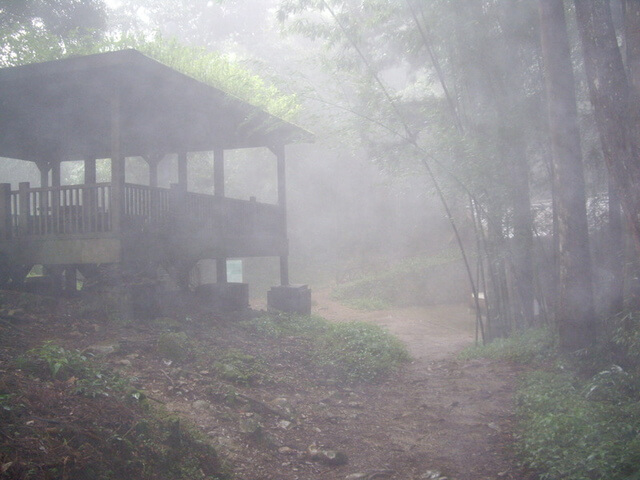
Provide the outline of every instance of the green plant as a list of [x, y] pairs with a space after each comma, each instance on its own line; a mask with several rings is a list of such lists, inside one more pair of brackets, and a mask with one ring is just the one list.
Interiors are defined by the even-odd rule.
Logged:
[[468, 347], [459, 354], [459, 358], [463, 360], [468, 360], [474, 358], [484, 358], [503, 359], [523, 364], [539, 363], [547, 361], [555, 356], [557, 352], [557, 341], [555, 333], [551, 329], [544, 327], [524, 330], [510, 337], [496, 339], [485, 345]]
[[[611, 402], [611, 397], [617, 397], [617, 387], [610, 382], [601, 383], [601, 379], [593, 378], [586, 382], [577, 380], [575, 376], [565, 373], [535, 372], [526, 376], [517, 395], [517, 413], [519, 417], [518, 449], [524, 460], [529, 466], [542, 472], [541, 479], [583, 480], [601, 478], [617, 480], [636, 478], [640, 475], [640, 403], [636, 400]], [[593, 382], [598, 385], [599, 398], [593, 395]], [[604, 388], [613, 390], [603, 395]]]
[[86, 356], [79, 351], [66, 349], [56, 344], [52, 341], [46, 341], [43, 345], [30, 350], [18, 360], [20, 366], [28, 370], [37, 371], [43, 364], [47, 367], [52, 378], [56, 378], [59, 376], [67, 378], [73, 376], [85, 376], [90, 368]]
[[373, 311], [378, 310], [382, 310], [387, 309], [391, 307], [391, 303], [387, 300], [381, 298], [371, 297], [358, 297], [350, 299], [346, 299], [342, 302], [346, 305], [359, 310]]
[[336, 375], [339, 379], [348, 383], [376, 380], [386, 375], [403, 363], [409, 361], [410, 357], [403, 343], [380, 327], [362, 322], [343, 323], [331, 324], [325, 333], [317, 338], [317, 343], [314, 348], [313, 357], [319, 365]]
[[160, 355], [168, 359], [178, 361], [185, 360], [191, 353], [193, 349], [193, 343], [184, 332], [168, 332], [160, 335], [157, 342], [157, 350]]
[[102, 368], [91, 358], [77, 350], [66, 349], [48, 340], [43, 345], [30, 350], [16, 361], [18, 366], [42, 378], [60, 379], [66, 381], [73, 386], [74, 392], [88, 397], [109, 396], [113, 394], [141, 401], [141, 396], [136, 396], [127, 379], [115, 373]]
[[399, 305], [420, 304], [428, 287], [429, 278], [436, 274], [435, 269], [460, 260], [459, 252], [451, 250], [442, 252], [438, 255], [414, 257], [397, 262], [382, 271], [372, 272], [363, 272], [359, 275], [352, 277], [350, 281], [335, 286], [332, 291], [332, 297], [342, 303], [355, 308], [367, 310], [374, 310], [388, 308], [392, 305]]
[[318, 368], [347, 383], [376, 380], [383, 377], [411, 358], [403, 343], [380, 327], [362, 322], [332, 323], [321, 317], [313, 316], [279, 314], [260, 317], [243, 323], [241, 327], [274, 337], [299, 337], [309, 342], [308, 354]]
[[269, 337], [276, 338], [284, 336], [297, 336], [308, 337], [323, 334], [329, 327], [330, 323], [322, 317], [302, 315], [277, 313], [266, 315], [250, 320], [238, 323], [241, 327]]
[[221, 378], [239, 384], [252, 384], [260, 381], [264, 379], [266, 370], [263, 362], [255, 356], [249, 355], [238, 350], [230, 349], [213, 363], [213, 367]]

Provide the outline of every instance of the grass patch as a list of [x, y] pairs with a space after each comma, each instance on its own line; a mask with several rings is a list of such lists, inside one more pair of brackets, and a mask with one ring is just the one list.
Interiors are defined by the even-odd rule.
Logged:
[[371, 382], [383, 378], [398, 368], [403, 363], [409, 361], [410, 357], [403, 343], [380, 327], [362, 322], [332, 323], [318, 316], [281, 315], [265, 316], [242, 323], [243, 327], [273, 338], [284, 337], [297, 337], [307, 340], [310, 346], [308, 354], [314, 365], [323, 372], [345, 383]]
[[391, 303], [381, 298], [371, 297], [358, 297], [350, 299], [346, 298], [340, 302], [355, 309], [369, 311], [383, 310], [391, 308]]
[[66, 349], [48, 340], [43, 345], [30, 350], [23, 355], [16, 359], [16, 365], [28, 373], [42, 380], [58, 380], [65, 381], [72, 388], [74, 393], [90, 397], [108, 397], [114, 395], [124, 400], [139, 400], [141, 396], [140, 392], [132, 388], [127, 380], [119, 375], [103, 368], [90, 357], [76, 349]]
[[385, 309], [391, 306], [403, 306], [420, 304], [424, 296], [424, 292], [428, 290], [429, 279], [433, 276], [435, 269], [460, 260], [459, 251], [451, 250], [438, 255], [414, 257], [400, 261], [390, 266], [383, 271], [371, 273], [363, 273], [351, 281], [335, 286], [332, 291], [332, 298], [350, 307], [366, 310], [374, 310]]
[[517, 395], [517, 414], [519, 418], [518, 449], [524, 461], [531, 467], [542, 472], [541, 479], [587, 480], [605, 478], [613, 480], [633, 479], [640, 478], [640, 403], [620, 394], [621, 382], [628, 384], [627, 375], [619, 375], [614, 368], [587, 380], [576, 380], [575, 375], [564, 373], [535, 372], [526, 376]]
[[231, 348], [213, 363], [213, 367], [221, 378], [236, 384], [243, 385], [249, 385], [258, 383], [266, 378], [266, 368], [263, 362], [259, 358]]
[[552, 358], [557, 354], [557, 340], [556, 336], [552, 330], [546, 327], [542, 327], [519, 332], [512, 336], [507, 338], [498, 338], [485, 345], [473, 346], [467, 348], [458, 355], [461, 360], [468, 360], [476, 358], [483, 358], [502, 359], [511, 361], [522, 364], [530, 364], [535, 363], [539, 364]]
[[160, 409], [153, 408], [145, 399], [145, 394], [133, 388], [127, 379], [107, 369], [96, 360], [80, 351], [61, 347], [52, 342], [30, 350], [15, 362], [21, 371], [4, 371], [0, 377], [0, 430], [6, 440], [0, 445], [0, 462], [3, 468], [1, 477], [15, 479], [63, 478], [71, 480], [121, 480], [135, 478], [152, 478], [160, 480], [220, 480], [230, 478], [228, 469], [204, 436]]
[[410, 360], [406, 347], [396, 338], [381, 328], [377, 326], [361, 322], [333, 323], [324, 334], [317, 338], [313, 353], [313, 357], [320, 366], [347, 383], [368, 382], [377, 380], [386, 376], [398, 368], [401, 364]]
[[541, 479], [584, 480], [598, 479], [621, 480], [640, 479], [640, 360], [638, 353], [640, 334], [640, 319], [637, 314], [626, 314], [609, 320], [602, 325], [599, 343], [591, 349], [570, 355], [562, 355], [557, 352], [555, 335], [548, 329], [539, 329], [523, 332], [511, 338], [497, 340], [486, 346], [467, 349], [460, 355], [462, 359], [484, 357], [510, 360], [523, 364], [538, 365], [541, 369], [524, 375], [516, 395], [518, 424], [516, 448], [525, 464], [539, 472]]

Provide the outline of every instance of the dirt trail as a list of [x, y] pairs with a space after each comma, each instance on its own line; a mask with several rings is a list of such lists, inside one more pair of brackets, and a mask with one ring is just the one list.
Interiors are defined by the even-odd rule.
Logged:
[[512, 398], [518, 370], [504, 363], [485, 360], [457, 362], [454, 355], [465, 347], [473, 344], [475, 335], [474, 318], [465, 306], [451, 305], [406, 308], [368, 312], [354, 310], [337, 303], [325, 292], [313, 292], [316, 303], [315, 312], [333, 321], [360, 320], [384, 326], [408, 345], [414, 360], [403, 378], [398, 379], [400, 391], [378, 389], [370, 392], [375, 408], [372, 414], [378, 421], [377, 429], [359, 431], [364, 441], [379, 442], [383, 430], [385, 443], [409, 466], [413, 465], [414, 476], [400, 476], [396, 478], [431, 478], [425, 472], [439, 472], [450, 479], [524, 479], [530, 475], [517, 468], [512, 448], [513, 412]]
[[314, 313], [333, 321], [342, 321], [355, 320], [364, 321], [383, 326], [406, 343], [415, 360], [434, 361], [450, 357], [464, 348], [473, 344], [475, 336], [475, 318], [466, 306], [460, 305], [436, 305], [428, 307], [411, 307], [372, 311], [356, 310], [343, 305], [333, 300], [329, 292], [325, 291], [313, 292], [315, 302]]
[[[115, 352], [105, 354], [101, 361], [122, 373], [166, 409], [189, 420], [232, 465], [237, 480], [444, 480], [523, 480], [532, 477], [518, 468], [513, 451], [513, 395], [518, 369], [498, 361], [478, 360], [464, 362], [456, 360], [455, 353], [474, 342], [474, 320], [464, 306], [437, 306], [426, 308], [407, 308], [368, 312], [351, 309], [332, 300], [328, 292], [314, 292], [314, 312], [333, 321], [361, 320], [385, 326], [407, 344], [414, 358], [410, 365], [380, 383], [351, 386], [342, 385], [313, 368], [304, 343], [294, 337], [271, 338], [239, 328], [233, 318], [215, 320], [185, 311], [176, 316], [176, 324], [197, 342], [199, 355], [171, 363], [158, 354], [158, 339], [163, 331], [154, 323], [135, 322], [118, 325], [78, 316], [78, 305], [59, 306], [56, 312], [25, 315], [19, 326], [0, 329], [0, 373], [10, 374], [11, 359], [49, 339], [65, 347], [84, 351], [96, 345], [121, 344]], [[268, 368], [268, 379], [254, 384], [231, 385], [218, 377], [211, 361], [231, 348], [264, 359]], [[318, 461], [309, 453], [310, 447], [340, 451], [348, 458], [347, 464], [329, 465]], [[19, 304], [21, 297], [6, 295], [8, 301]]]

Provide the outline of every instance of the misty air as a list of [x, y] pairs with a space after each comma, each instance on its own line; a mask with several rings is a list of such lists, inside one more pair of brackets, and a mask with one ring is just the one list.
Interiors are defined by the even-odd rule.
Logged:
[[0, 0], [0, 480], [586, 480], [628, 480], [640, 477], [640, 2], [629, 0], [105, 0]]

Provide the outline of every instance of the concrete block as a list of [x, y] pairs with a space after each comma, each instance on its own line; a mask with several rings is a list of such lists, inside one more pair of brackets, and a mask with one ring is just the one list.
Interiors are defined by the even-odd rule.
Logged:
[[202, 305], [208, 306], [225, 311], [236, 311], [245, 309], [249, 307], [249, 285], [246, 283], [213, 283], [201, 285], [196, 288], [196, 296]]
[[311, 314], [311, 291], [307, 285], [290, 285], [288, 286], [276, 286], [271, 288], [268, 293], [268, 306], [269, 310], [275, 310], [287, 313], [295, 313], [305, 315]]

